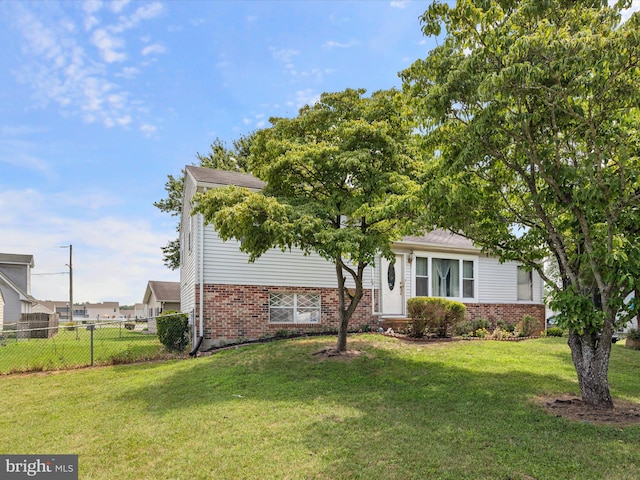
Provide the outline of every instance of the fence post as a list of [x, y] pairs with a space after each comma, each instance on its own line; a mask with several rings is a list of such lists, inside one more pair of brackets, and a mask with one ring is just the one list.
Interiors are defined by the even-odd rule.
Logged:
[[87, 326], [87, 328], [90, 332], [90, 354], [91, 360], [90, 365], [93, 366], [94, 362], [94, 335], [95, 325], [91, 324]]

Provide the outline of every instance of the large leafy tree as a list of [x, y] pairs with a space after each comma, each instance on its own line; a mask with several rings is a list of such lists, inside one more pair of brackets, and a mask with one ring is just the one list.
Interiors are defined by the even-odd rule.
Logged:
[[[249, 159], [249, 171], [267, 183], [260, 193], [233, 186], [208, 190], [205, 195], [198, 197], [196, 211], [202, 213], [206, 221], [213, 224], [223, 239], [241, 239], [241, 249], [249, 254], [251, 262], [271, 248], [287, 249], [295, 246], [307, 253], [315, 252], [335, 265], [339, 299], [340, 324], [337, 345], [338, 352], [346, 350], [348, 323], [364, 293], [363, 285], [365, 268], [381, 254], [391, 259], [391, 242], [402, 237], [412, 224], [418, 204], [416, 194], [418, 186], [414, 179], [414, 163], [410, 150], [413, 131], [400, 116], [399, 92], [392, 90], [375, 92], [369, 97], [364, 96], [365, 90], [350, 89], [337, 93], [325, 93], [315, 105], [302, 108], [296, 118], [270, 118], [272, 127], [256, 132]], [[350, 289], [346, 278], [353, 280]]]
[[[212, 142], [210, 151], [205, 155], [198, 153], [196, 155], [198, 166], [219, 169], [237, 171], [246, 171], [250, 145], [252, 140], [252, 134], [233, 140], [233, 144], [230, 149], [223, 141], [217, 138]], [[173, 216], [179, 216], [181, 212], [185, 170], [182, 169], [180, 176], [176, 177], [170, 174], [165, 185], [166, 197], [153, 203], [158, 209]], [[179, 238], [170, 241], [162, 249], [165, 265], [172, 270], [179, 268], [180, 264], [180, 247]], [[177, 227], [179, 231], [179, 221]]]
[[[454, 6], [434, 1], [422, 17], [425, 35], [439, 35], [443, 26], [447, 29], [442, 44], [401, 74], [424, 135], [423, 149], [431, 158], [425, 187], [430, 200], [426, 214], [428, 223], [458, 230], [489, 252], [508, 260], [518, 260], [543, 275], [549, 285], [551, 306], [560, 312], [560, 322], [569, 329], [569, 344], [584, 402], [595, 407], [613, 408], [607, 376], [613, 332], [636, 312], [623, 301], [640, 280], [640, 69], [640, 17], [636, 13], [623, 23], [619, 12], [631, 2], [619, 2], [609, 8], [607, 1], [531, 0], [461, 0]], [[541, 264], [548, 255], [557, 262], [560, 282], [546, 276]]]

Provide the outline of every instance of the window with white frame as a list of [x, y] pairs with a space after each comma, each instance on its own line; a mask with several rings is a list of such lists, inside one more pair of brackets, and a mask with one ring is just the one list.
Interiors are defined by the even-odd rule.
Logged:
[[416, 296], [428, 296], [429, 294], [428, 259], [429, 258], [418, 257], [416, 260]]
[[517, 300], [531, 301], [533, 298], [533, 292], [532, 271], [528, 271], [523, 267], [519, 266], [517, 272]]
[[459, 260], [432, 258], [432, 286], [433, 296], [442, 297], [459, 297], [460, 281]]
[[417, 257], [416, 261], [415, 278], [416, 296], [431, 296], [451, 298], [475, 298], [475, 262], [472, 260], [441, 258], [421, 257]]
[[271, 293], [269, 301], [269, 319], [270, 323], [319, 323], [321, 314], [321, 303], [319, 294], [278, 293]]
[[475, 295], [474, 267], [474, 262], [469, 260], [462, 260], [463, 268], [462, 266], [463, 276], [463, 298], [473, 298]]

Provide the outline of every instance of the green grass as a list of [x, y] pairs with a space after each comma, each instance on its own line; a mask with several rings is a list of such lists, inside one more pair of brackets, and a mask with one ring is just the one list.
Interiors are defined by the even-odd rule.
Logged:
[[[77, 330], [69, 331], [62, 326], [54, 337], [47, 339], [24, 339], [16, 341], [15, 337], [7, 339], [0, 345], [0, 374], [21, 372], [55, 370], [91, 365], [91, 332], [84, 326], [80, 326]], [[94, 329], [94, 365], [130, 362], [162, 357], [165, 350], [156, 336], [116, 327], [104, 327]]]
[[[350, 347], [367, 353], [350, 361], [321, 360], [312, 353], [335, 342], [334, 337], [288, 340], [227, 350], [211, 356], [194, 359], [0, 378], [0, 452], [25, 454], [78, 453], [81, 479], [474, 479], [638, 479], [640, 426], [621, 428], [570, 421], [549, 415], [533, 401], [540, 396], [579, 392], [565, 339], [551, 338], [513, 342], [456, 342], [424, 347], [376, 335], [350, 337]], [[610, 379], [613, 397], [640, 402], [638, 375], [640, 353], [613, 345]]]

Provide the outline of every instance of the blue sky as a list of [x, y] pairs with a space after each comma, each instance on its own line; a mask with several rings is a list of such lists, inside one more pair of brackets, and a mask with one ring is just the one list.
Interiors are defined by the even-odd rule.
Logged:
[[36, 266], [32, 273], [32, 294], [39, 299], [68, 299], [68, 249], [59, 246], [73, 244], [74, 301], [118, 301], [122, 304], [141, 303], [147, 280], [179, 281], [179, 274], [164, 267], [160, 248], [175, 236], [176, 219], [158, 211], [152, 203], [164, 197], [164, 185], [168, 174], [178, 175], [183, 167], [194, 162], [197, 151], [205, 155], [216, 136], [229, 144], [237, 137], [268, 125], [270, 116], [295, 116], [299, 108], [317, 99], [321, 92], [363, 87], [370, 91], [400, 86], [398, 72], [425, 55], [435, 42], [421, 35], [419, 16], [428, 7], [426, 2], [388, 1], [103, 1], [32, 2], [11, 0], [0, 3], [0, 141], [0, 252], [34, 254]]

